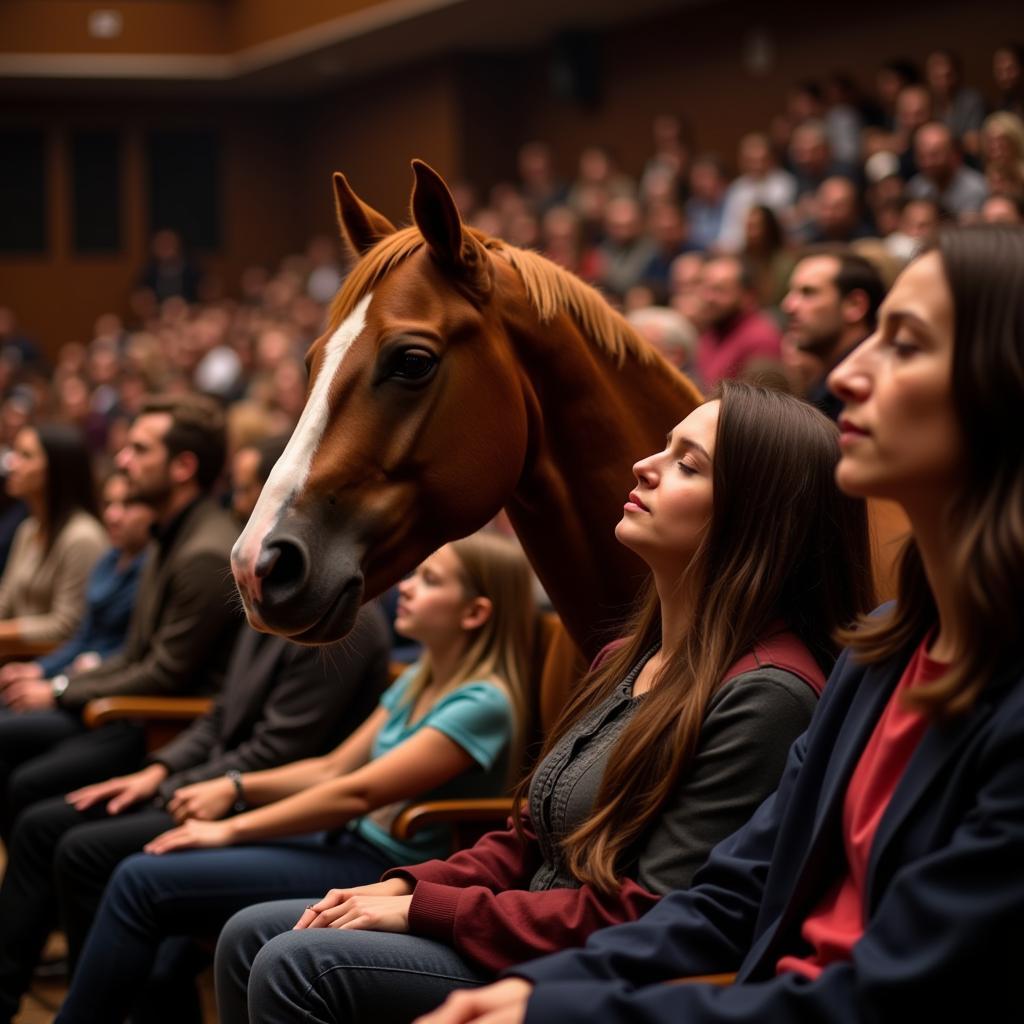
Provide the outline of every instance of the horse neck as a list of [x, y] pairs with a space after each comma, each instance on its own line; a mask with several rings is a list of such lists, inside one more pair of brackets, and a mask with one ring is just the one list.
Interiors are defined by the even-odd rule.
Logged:
[[525, 329], [513, 326], [507, 331], [518, 351], [530, 417], [530, 444], [527, 463], [506, 511], [543, 586], [573, 639], [589, 658], [594, 655], [629, 609], [647, 573], [645, 565], [615, 539], [614, 529], [634, 480], [632, 465], [640, 458], [663, 447], [666, 433], [701, 400], [691, 383], [662, 360], [643, 366], [630, 354], [621, 367], [599, 345], [586, 338], [566, 315], [543, 325], [536, 321]]

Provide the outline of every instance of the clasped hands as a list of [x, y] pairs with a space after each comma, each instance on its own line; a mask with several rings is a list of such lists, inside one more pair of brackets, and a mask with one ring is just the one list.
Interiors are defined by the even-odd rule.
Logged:
[[408, 920], [412, 889], [411, 882], [402, 878], [393, 878], [377, 883], [345, 889], [332, 889], [319, 901], [308, 906], [293, 929], [330, 928], [353, 930], [369, 930], [400, 933], [408, 932]]
[[[412, 885], [406, 878], [392, 878], [379, 883], [346, 889], [331, 889], [323, 899], [307, 908], [293, 929], [329, 928], [407, 933]], [[420, 1018], [418, 1024], [522, 1024], [532, 987], [530, 983], [518, 978], [509, 978], [481, 988], [454, 992], [437, 1010]]]
[[35, 662], [11, 662], [0, 668], [0, 700], [10, 711], [19, 712], [51, 709], [56, 706], [53, 690], [48, 680], [44, 679], [41, 666]]

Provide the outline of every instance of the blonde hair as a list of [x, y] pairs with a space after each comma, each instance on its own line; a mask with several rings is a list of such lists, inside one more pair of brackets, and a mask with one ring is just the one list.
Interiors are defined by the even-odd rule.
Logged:
[[988, 116], [984, 122], [981, 129], [983, 137], [995, 134], [1003, 135], [1007, 137], [1014, 151], [1014, 164], [1013, 168], [1019, 183], [1024, 180], [1024, 120], [1013, 113], [1008, 111], [999, 111]]
[[[467, 682], [485, 680], [497, 683], [507, 692], [513, 710], [513, 732], [509, 747], [509, 781], [513, 782], [519, 773], [528, 726], [530, 671], [537, 610], [533, 599], [532, 578], [529, 565], [518, 543], [493, 532], [480, 532], [449, 544], [459, 563], [459, 578], [467, 599], [485, 597], [492, 602], [492, 610], [486, 621], [470, 633], [462, 657], [438, 697]], [[434, 680], [429, 654], [425, 653], [418, 662], [404, 699], [412, 705]]]

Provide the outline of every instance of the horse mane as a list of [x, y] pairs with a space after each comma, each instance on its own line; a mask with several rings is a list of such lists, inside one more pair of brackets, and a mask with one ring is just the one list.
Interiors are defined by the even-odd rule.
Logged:
[[[656, 350], [645, 342], [621, 315], [612, 309], [596, 289], [536, 252], [519, 248], [467, 228], [468, 232], [490, 253], [503, 259], [516, 272], [539, 319], [546, 323], [560, 313], [566, 313], [590, 340], [621, 366], [629, 356], [643, 365], [655, 363], [659, 358]], [[426, 243], [418, 228], [411, 226], [397, 231], [381, 240], [355, 264], [332, 303], [329, 320], [332, 329], [336, 328], [366, 294], [397, 266], [425, 247]]]

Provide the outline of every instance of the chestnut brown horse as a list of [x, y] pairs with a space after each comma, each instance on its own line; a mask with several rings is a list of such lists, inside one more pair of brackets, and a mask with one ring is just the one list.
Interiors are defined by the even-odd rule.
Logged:
[[701, 401], [695, 387], [648, 346], [594, 290], [535, 253], [519, 250], [464, 227], [448, 189], [436, 173], [417, 160], [412, 205], [414, 226], [400, 230], [358, 198], [340, 173], [333, 178], [342, 233], [360, 258], [334, 302], [329, 328], [309, 351], [310, 389], [303, 414], [231, 556], [234, 573], [252, 625], [313, 644], [345, 634], [361, 601], [385, 590], [441, 544], [477, 529], [505, 507], [526, 552], [574, 641], [590, 656], [601, 641], [599, 628], [622, 613], [644, 576], [642, 565], [612, 535], [634, 478], [630, 469], [637, 458], [663, 447], [666, 432]]

